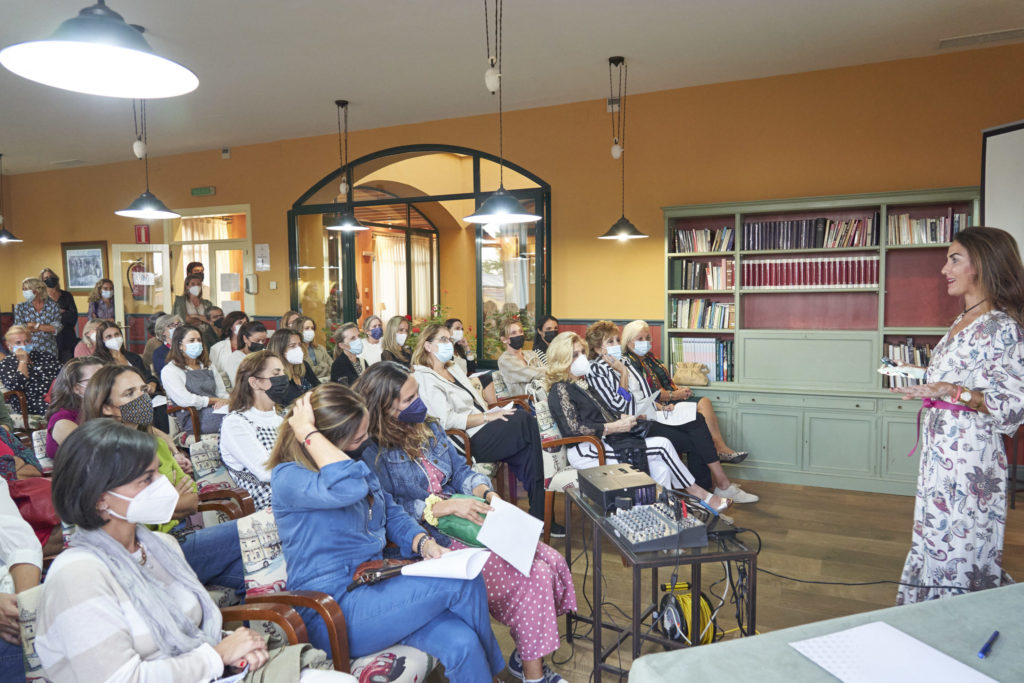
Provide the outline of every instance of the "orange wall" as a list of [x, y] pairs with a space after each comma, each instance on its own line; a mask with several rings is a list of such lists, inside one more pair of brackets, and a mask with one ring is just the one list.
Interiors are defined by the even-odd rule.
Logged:
[[[923, 58], [630, 96], [626, 214], [653, 238], [624, 244], [595, 240], [619, 215], [618, 169], [609, 154], [608, 120], [601, 100], [512, 112], [505, 115], [505, 147], [508, 157], [551, 183], [553, 194], [552, 247], [554, 312], [561, 317], [661, 318], [663, 314], [663, 206], [683, 204], [972, 185], [979, 183], [981, 129], [1020, 119], [1024, 104], [1024, 44]], [[151, 159], [151, 186], [157, 195], [173, 208], [250, 203], [254, 241], [271, 243], [272, 271], [261, 274], [256, 314], [276, 315], [288, 307], [286, 211], [303, 191], [335, 167], [336, 137], [329, 135], [233, 148], [231, 160], [221, 160], [219, 150]], [[141, 191], [142, 174], [138, 164], [126, 163], [18, 175], [9, 178], [8, 226], [27, 242], [0, 248], [0, 307], [6, 311], [20, 297], [18, 281], [48, 264], [59, 270], [60, 242], [96, 239], [131, 242], [133, 221], [112, 215]], [[352, 158], [383, 148], [414, 143], [448, 143], [497, 152], [493, 115], [359, 131], [350, 135]], [[473, 275], [444, 267], [442, 289], [473, 287]], [[217, 195], [200, 201], [188, 195], [190, 186], [216, 185]], [[270, 279], [279, 283], [276, 293], [266, 287]]]

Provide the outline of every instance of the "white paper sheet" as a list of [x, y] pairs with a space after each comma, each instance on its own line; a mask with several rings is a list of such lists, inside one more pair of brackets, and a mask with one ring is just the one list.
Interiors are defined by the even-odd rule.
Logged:
[[401, 571], [402, 575], [440, 578], [450, 578], [467, 580], [476, 578], [479, 574], [490, 555], [488, 550], [477, 548], [466, 548], [446, 553], [439, 558], [427, 560], [403, 566]]
[[154, 407], [166, 406], [168, 403], [166, 397], [162, 395], [157, 394], [152, 397], [151, 402]]
[[960, 683], [980, 683], [994, 680], [884, 622], [874, 622], [838, 632], [791, 643], [791, 647], [845, 683], [908, 683], [912, 681], [956, 681]]
[[225, 315], [229, 313], [237, 311], [241, 311], [241, 302], [234, 300], [222, 300], [220, 306]]
[[497, 498], [493, 498], [491, 505], [494, 509], [488, 513], [477, 536], [478, 541], [507, 561], [521, 573], [529, 577], [536, 549], [544, 522], [531, 516], [516, 506]]
[[635, 402], [635, 409], [634, 414], [639, 416], [642, 415], [652, 419], [654, 418], [656, 410], [654, 405], [655, 401], [659, 394], [660, 393], [656, 392], [647, 397], [638, 399]]
[[660, 423], [668, 425], [681, 425], [689, 423], [696, 419], [697, 411], [697, 403], [693, 402], [680, 402], [673, 405], [672, 410], [668, 411], [656, 411], [653, 419]]
[[258, 243], [254, 245], [255, 270], [259, 272], [270, 271], [270, 248], [269, 243]]
[[240, 275], [237, 273], [220, 273], [220, 289], [222, 293], [231, 292], [236, 292], [240, 291]]
[[242, 670], [238, 674], [226, 676], [221, 678], [216, 679], [211, 683], [237, 683], [243, 680], [249, 671], [249, 666], [247, 663]]
[[213, 414], [217, 414], [226, 415], [230, 412], [229, 410], [229, 406], [226, 404], [222, 406], [213, 410]]

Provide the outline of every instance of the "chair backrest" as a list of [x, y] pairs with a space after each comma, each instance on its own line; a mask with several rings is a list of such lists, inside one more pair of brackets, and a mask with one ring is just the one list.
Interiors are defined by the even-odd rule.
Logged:
[[204, 435], [201, 440], [193, 443], [189, 446], [189, 456], [193, 469], [192, 476], [201, 491], [224, 488], [231, 488], [235, 486], [234, 482], [221, 460], [219, 448], [219, 435]]
[[19, 625], [23, 649], [23, 656], [27, 683], [45, 683], [49, 680], [43, 677], [41, 663], [36, 652], [34, 645], [36, 633], [35, 628], [37, 617], [38, 607], [42, 597], [43, 584], [41, 584], [17, 594], [17, 600], [19, 612]]
[[42, 467], [44, 473], [52, 471], [54, 464], [53, 459], [47, 456], [46, 447], [47, 430], [37, 430], [32, 432], [32, 447], [34, 452]]
[[512, 395], [500, 371], [498, 370], [493, 370], [491, 374], [494, 389], [496, 397], [500, 399], [509, 397]]
[[287, 569], [276, 521], [270, 508], [266, 508], [238, 520], [237, 524], [245, 577], [245, 586], [247, 593], [259, 594], [286, 590]]
[[544, 443], [563, 438], [556, 423], [551, 414], [547, 400], [534, 400], [533, 405], [542, 440], [542, 456], [544, 467], [544, 480], [549, 480], [557, 473], [570, 468], [566, 451], [566, 447], [544, 448]]

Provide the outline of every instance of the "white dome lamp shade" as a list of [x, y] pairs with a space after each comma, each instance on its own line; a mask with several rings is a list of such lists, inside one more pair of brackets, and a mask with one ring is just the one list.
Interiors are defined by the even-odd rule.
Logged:
[[198, 88], [198, 78], [190, 69], [156, 54], [143, 36], [141, 27], [127, 24], [122, 16], [108, 8], [103, 0], [99, 0], [96, 4], [82, 9], [77, 16], [63, 22], [49, 39], [12, 44], [0, 51], [0, 64], [19, 76], [50, 86], [75, 92], [111, 97], [149, 99], [172, 97], [188, 93]]

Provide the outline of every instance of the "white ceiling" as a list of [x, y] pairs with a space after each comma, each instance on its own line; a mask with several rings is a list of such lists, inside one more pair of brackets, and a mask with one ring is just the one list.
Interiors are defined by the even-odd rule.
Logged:
[[[350, 129], [355, 130], [494, 112], [497, 104], [482, 85], [485, 62], [483, 0], [107, 0], [129, 23], [142, 24], [155, 52], [185, 64], [199, 75], [199, 89], [179, 98], [152, 101], [149, 106], [150, 152], [154, 156], [331, 133], [336, 130], [335, 98], [350, 99]], [[635, 93], [936, 54], [940, 38], [1024, 27], [1024, 0], [601, 0], [509, 0], [505, 7], [504, 60], [506, 108], [515, 109], [602, 98], [608, 93], [607, 57], [619, 54], [628, 57], [630, 93]], [[131, 159], [133, 128], [129, 101], [75, 94], [28, 82], [0, 67], [0, 147], [8, 173], [54, 169], [70, 159], [95, 164]], [[93, 0], [0, 0], [0, 46], [44, 37]]]

